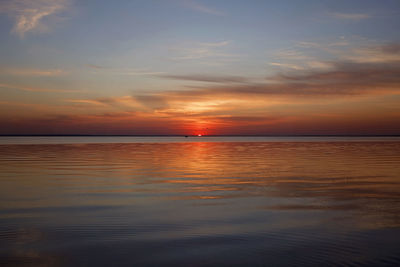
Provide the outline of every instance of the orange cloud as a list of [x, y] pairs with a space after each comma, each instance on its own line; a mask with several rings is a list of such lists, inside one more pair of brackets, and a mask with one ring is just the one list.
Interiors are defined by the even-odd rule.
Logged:
[[[273, 75], [260, 82], [255, 82], [248, 78], [237, 76], [222, 76], [199, 74], [175, 74], [162, 77], [169, 79], [179, 79], [190, 84], [185, 89], [109, 97], [64, 100], [63, 106], [48, 106], [47, 114], [43, 107], [40, 114], [25, 112], [24, 116], [2, 117], [0, 122], [2, 126], [1, 134], [24, 133], [32, 133], [107, 134], [193, 134], [200, 132], [207, 134], [363, 134], [399, 134], [400, 128], [400, 60], [364, 62], [345, 60], [330, 63], [330, 68], [301, 69]], [[381, 54], [397, 56], [400, 52], [397, 45], [375, 47]], [[194, 87], [191, 82], [195, 82], [199, 85]]]

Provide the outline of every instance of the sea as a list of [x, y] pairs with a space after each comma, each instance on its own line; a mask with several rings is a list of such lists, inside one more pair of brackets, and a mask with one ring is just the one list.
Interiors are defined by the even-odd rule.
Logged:
[[26, 137], [0, 137], [0, 266], [400, 266], [400, 137], [273, 137], [251, 136], [244, 137], [180, 136], [56, 136]]

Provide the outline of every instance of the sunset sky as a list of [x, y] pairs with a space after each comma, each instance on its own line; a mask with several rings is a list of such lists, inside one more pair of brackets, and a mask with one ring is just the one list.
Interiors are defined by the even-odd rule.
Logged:
[[210, 135], [383, 134], [400, 134], [400, 1], [336, 0], [328, 1], [314, 0], [279, 1], [165, 0], [107, 1], [93, 0], [1, 0], [0, 5], [0, 134], [45, 134]]

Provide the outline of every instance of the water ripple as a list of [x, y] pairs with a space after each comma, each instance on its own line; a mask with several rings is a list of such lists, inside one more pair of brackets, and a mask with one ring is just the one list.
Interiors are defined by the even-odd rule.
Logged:
[[396, 140], [365, 140], [361, 142], [348, 140], [314, 140], [305, 142], [300, 140], [245, 141], [203, 142], [163, 142], [116, 142], [102, 143], [98, 143], [0, 145], [0, 265], [36, 265], [69, 266], [78, 265], [219, 266], [400, 266], [400, 234], [400, 142]]

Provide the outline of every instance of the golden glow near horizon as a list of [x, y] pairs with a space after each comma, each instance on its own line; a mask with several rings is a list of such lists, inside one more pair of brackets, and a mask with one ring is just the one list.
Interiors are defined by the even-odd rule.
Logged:
[[[400, 9], [397, 3], [389, 3], [380, 9], [381, 15], [375, 15], [377, 3], [372, 1], [354, 1], [351, 7], [339, 3], [335, 11], [328, 6], [316, 6], [311, 2], [304, 2], [305, 9], [288, 12], [293, 7], [291, 2], [249, 4], [244, 3], [209, 2], [207, 10], [191, 9], [179, 2], [143, 3], [139, 12], [132, 3], [110, 3], [104, 0], [84, 5], [78, 1], [60, 0], [26, 1], [7, 0], [0, 3], [0, 17], [5, 22], [1, 28], [3, 39], [0, 51], [0, 134], [181, 134], [185, 135], [254, 134], [400, 134], [400, 42], [398, 36], [399, 18], [390, 12]], [[110, 19], [99, 16], [96, 10], [109, 10]], [[313, 7], [313, 17], [307, 12]]]

